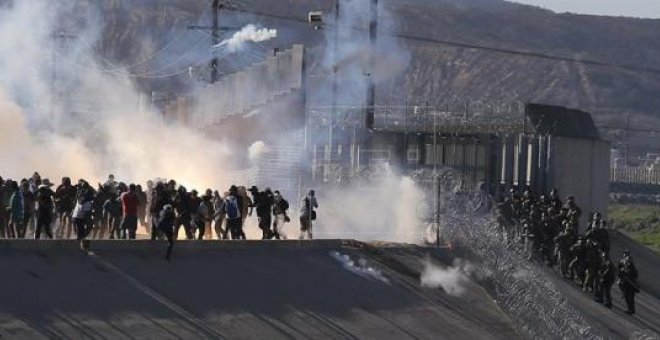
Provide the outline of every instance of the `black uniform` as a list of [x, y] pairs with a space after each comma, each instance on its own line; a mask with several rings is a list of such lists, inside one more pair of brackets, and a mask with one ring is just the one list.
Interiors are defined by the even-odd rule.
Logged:
[[616, 276], [615, 273], [615, 267], [608, 258], [602, 264], [599, 271], [599, 279], [597, 293], [596, 297], [596, 301], [601, 302], [608, 308], [612, 308], [611, 292], [611, 288], [615, 281]]
[[110, 239], [121, 239], [120, 225], [122, 217], [122, 207], [118, 197], [112, 196], [106, 200], [103, 206], [104, 214], [106, 216], [108, 216], [108, 224], [110, 229], [109, 236]]
[[156, 223], [156, 227], [166, 238], [168, 242], [168, 246], [166, 254], [166, 259], [170, 260], [171, 256], [174, 242], [174, 226], [176, 222], [176, 217], [174, 211], [170, 205], [166, 205], [161, 211], [158, 215], [158, 219]]
[[53, 198], [54, 192], [49, 188], [44, 186], [38, 189], [37, 194], [37, 202], [38, 206], [37, 211], [37, 223], [35, 233], [35, 239], [40, 239], [41, 233], [45, 232], [47, 236], [51, 239], [53, 238], [51, 227], [53, 214], [54, 205]]
[[[183, 226], [186, 237], [189, 240], [193, 239], [192, 217], [194, 210], [193, 203], [191, 199], [190, 194], [184, 191], [179, 191], [174, 200], [174, 205], [178, 217], [175, 223], [174, 232], [175, 239], [178, 237], [179, 229]], [[161, 204], [164, 202], [160, 202], [156, 204]]]
[[623, 257], [618, 264], [619, 276], [619, 287], [623, 294], [628, 308], [627, 313], [630, 314], [635, 314], [635, 294], [639, 292], [639, 286], [637, 282], [638, 273], [633, 261], [629, 254], [624, 253]]
[[256, 208], [259, 228], [262, 230], [262, 239], [270, 239], [273, 237], [273, 233], [271, 229], [272, 215], [272, 210], [274, 203], [274, 198], [269, 192], [265, 191], [263, 192], [259, 192], [254, 194], [254, 202], [253, 204]]

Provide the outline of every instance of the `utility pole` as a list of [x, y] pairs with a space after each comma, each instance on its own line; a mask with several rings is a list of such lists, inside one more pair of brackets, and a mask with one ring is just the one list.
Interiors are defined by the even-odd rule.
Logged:
[[[436, 246], [440, 247], [440, 219], [441, 187], [438, 164], [440, 160], [438, 156], [438, 132], [437, 115], [434, 111], [433, 116], [433, 166], [435, 198], [435, 208], [434, 221], [436, 230]], [[426, 108], [428, 111], [428, 103]]]
[[[204, 26], [190, 25], [186, 28], [193, 30], [206, 30], [211, 31], [212, 39], [212, 47], [220, 43], [220, 31], [235, 31], [239, 29], [235, 27], [220, 27], [219, 22], [220, 11], [224, 8], [229, 7], [223, 1], [219, 0], [212, 0], [212, 26]], [[219, 58], [216, 56], [214, 56], [210, 63], [211, 77], [209, 81], [211, 84], [216, 83], [219, 79]]]
[[[213, 47], [219, 43], [219, 16], [220, 10], [222, 5], [221, 5], [219, 0], [214, 0], [212, 4], [213, 19], [212, 32], [212, 41]], [[218, 59], [215, 55], [211, 62], [211, 83], [217, 82], [218, 78]]]
[[73, 35], [69, 35], [62, 31], [55, 33], [54, 31], [51, 38], [51, 68], [50, 91], [49, 113], [50, 117], [50, 122], [54, 122], [55, 106], [55, 97], [61, 94], [57, 90], [57, 80], [58, 76], [57, 71], [57, 49], [63, 49], [65, 41], [70, 40], [76, 39], [77, 37]]
[[629, 132], [630, 126], [631, 115], [630, 111], [627, 115], [626, 121], [625, 140], [624, 162], [626, 168], [628, 167], [629, 161], [629, 149], [630, 139], [629, 134], [630, 136], [630, 130]]
[[366, 100], [366, 104], [365, 127], [369, 130], [373, 130], [375, 119], [375, 81], [374, 77], [375, 69], [375, 64], [378, 30], [378, 0], [370, 0], [370, 10], [369, 33], [370, 46], [369, 57], [369, 67], [370, 67], [368, 79]]
[[332, 159], [334, 139], [334, 124], [337, 114], [338, 80], [338, 53], [340, 9], [340, 0], [335, 0], [335, 28], [333, 34], [332, 75], [332, 101], [328, 132], [328, 145], [326, 151], [326, 162], [324, 172], [326, 181], [329, 180], [329, 170]]

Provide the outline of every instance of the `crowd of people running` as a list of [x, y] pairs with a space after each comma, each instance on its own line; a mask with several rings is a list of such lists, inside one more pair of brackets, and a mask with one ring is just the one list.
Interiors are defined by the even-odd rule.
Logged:
[[607, 223], [599, 212], [590, 212], [584, 223], [581, 210], [573, 196], [567, 197], [565, 204], [561, 199], [557, 190], [552, 190], [549, 195], [536, 196], [530, 189], [521, 194], [514, 189], [497, 205], [499, 223], [508, 239], [522, 242], [527, 246], [531, 259], [557, 268], [561, 276], [575, 282], [585, 292], [592, 294], [595, 300], [603, 304], [608, 308], [612, 308], [611, 287], [617, 283], [626, 301], [628, 314], [635, 314], [634, 295], [639, 292], [638, 273], [629, 251], [625, 249], [617, 267], [612, 262], [610, 256], [610, 240]]
[[[23, 179], [19, 182], [0, 179], [0, 238], [30, 238], [39, 239], [44, 235], [51, 239], [70, 239], [75, 234], [77, 240], [82, 241], [87, 238], [98, 239], [135, 239], [138, 225], [142, 226], [152, 240], [166, 238], [170, 244], [167, 257], [171, 256], [171, 247], [181, 228], [189, 240], [213, 239], [213, 232], [218, 240], [235, 240], [246, 239], [244, 227], [247, 218], [256, 213], [259, 227], [262, 233], [262, 239], [287, 239], [283, 229], [285, 223], [289, 223], [289, 204], [279, 191], [267, 188], [261, 192], [255, 185], [249, 189], [233, 185], [224, 193], [207, 189], [202, 195], [196, 190], [188, 190], [174, 180], [164, 181], [147, 181], [145, 191], [141, 185], [118, 182], [111, 174], [106, 182], [94, 188], [85, 180], [81, 179], [74, 185], [69, 177], [63, 178], [60, 185], [56, 186], [36, 172], [28, 179]], [[310, 191], [301, 201], [300, 214], [300, 239], [312, 239], [312, 224], [316, 217], [317, 201], [314, 190]]]

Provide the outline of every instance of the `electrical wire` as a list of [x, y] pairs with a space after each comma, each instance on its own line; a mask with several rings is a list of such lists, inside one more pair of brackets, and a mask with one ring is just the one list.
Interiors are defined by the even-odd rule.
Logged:
[[[75, 61], [74, 61], [59, 53], [57, 55], [70, 63], [92, 70], [104, 73], [135, 78], [159, 78], [175, 76], [185, 73], [189, 71], [190, 65], [185, 67], [185, 69], [181, 69], [170, 73], [160, 74], [173, 66], [178, 64], [196, 50], [206, 40], [203, 37], [194, 43], [192, 47], [186, 49], [186, 53], [179, 56], [173, 61], [163, 66], [156, 70], [146, 73], [138, 74], [125, 71], [122, 67], [112, 64], [115, 67], [111, 69], [101, 68], [97, 66], [81, 65]], [[192, 63], [192, 65], [197, 65], [201, 63], [210, 61], [210, 57]], [[97, 61], [89, 57], [90, 62], [94, 63]], [[108, 60], [97, 55], [99, 57], [103, 60], [107, 61]]]
[[[575, 63], [601, 67], [618, 69], [640, 73], [647, 73], [660, 75], [660, 69], [612, 63], [603, 61], [561, 56], [537, 52], [511, 49], [453, 41], [396, 32], [380, 31], [378, 33], [397, 38], [414, 41], [450, 46], [459, 48], [474, 49], [490, 52], [558, 61]], [[259, 11], [252, 11], [234, 8], [225, 10], [229, 11], [250, 14], [256, 16], [281, 20], [303, 24], [308, 24], [307, 20], [290, 16], [271, 14]], [[343, 28], [366, 33], [368, 29], [358, 27], [344, 26], [340, 26]], [[324, 26], [336, 29], [336, 25], [326, 23]]]

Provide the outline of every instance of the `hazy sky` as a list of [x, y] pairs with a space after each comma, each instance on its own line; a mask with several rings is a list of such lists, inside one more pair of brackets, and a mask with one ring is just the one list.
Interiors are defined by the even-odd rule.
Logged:
[[660, 18], [660, 0], [508, 0], [510, 1], [535, 5], [559, 12], [567, 12], [602, 15], [627, 16], [650, 18]]

